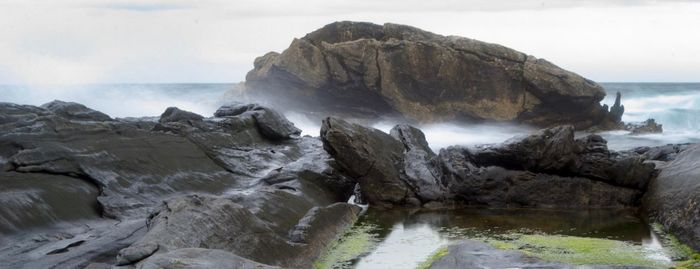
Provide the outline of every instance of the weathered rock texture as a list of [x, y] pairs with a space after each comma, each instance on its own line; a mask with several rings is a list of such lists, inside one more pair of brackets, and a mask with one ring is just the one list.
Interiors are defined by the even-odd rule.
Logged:
[[[39, 107], [0, 103], [0, 215], [0, 268], [27, 268], [82, 268], [89, 263], [154, 265], [163, 263], [162, 257], [185, 261], [215, 257], [232, 260], [234, 253], [243, 258], [287, 268], [306, 268], [345, 227], [353, 223], [359, 211], [357, 207], [345, 203], [352, 193], [355, 184], [331, 166], [333, 160], [324, 150], [319, 138], [299, 137], [299, 130], [279, 113], [259, 105], [243, 105], [222, 107], [215, 118], [208, 118], [176, 108], [168, 108], [159, 119], [116, 119], [78, 104], [55, 101]], [[231, 255], [185, 251], [179, 254], [170, 251], [192, 248], [214, 248], [227, 250]]]
[[330, 117], [323, 121], [321, 136], [325, 148], [337, 160], [337, 165], [359, 184], [362, 197], [373, 206], [389, 207], [393, 205], [408, 206], [435, 206], [441, 204], [452, 204], [482, 206], [519, 207], [574, 208], [634, 207], [639, 205], [639, 199], [656, 172], [654, 164], [647, 162], [643, 154], [635, 152], [613, 152], [608, 150], [604, 139], [596, 135], [575, 139], [573, 126], [563, 126], [542, 130], [527, 137], [516, 139], [502, 144], [472, 148], [460, 147], [448, 147], [436, 155], [430, 150], [421, 131], [410, 126], [400, 125], [394, 128], [389, 135], [377, 130]]
[[306, 112], [319, 112], [323, 114], [356, 116], [362, 118], [399, 115], [423, 122], [458, 120], [487, 120], [520, 122], [543, 126], [572, 124], [581, 129], [597, 125], [618, 125], [622, 110], [619, 104], [609, 112], [607, 108], [599, 104], [605, 94], [601, 86], [574, 73], [562, 69], [547, 61], [498, 45], [461, 37], [438, 35], [409, 26], [393, 24], [378, 25], [358, 22], [335, 22], [295, 40], [288, 49], [280, 53], [271, 52], [255, 60], [254, 69], [247, 74], [244, 93], [251, 96], [274, 97], [269, 99], [302, 106]]
[[[644, 198], [644, 207], [654, 219], [662, 224], [679, 238], [683, 242], [693, 247], [696, 251], [700, 251], [700, 145], [694, 145], [680, 152], [672, 161], [660, 166], [661, 171], [658, 177], [652, 181]], [[673, 151], [670, 147], [667, 151]]]

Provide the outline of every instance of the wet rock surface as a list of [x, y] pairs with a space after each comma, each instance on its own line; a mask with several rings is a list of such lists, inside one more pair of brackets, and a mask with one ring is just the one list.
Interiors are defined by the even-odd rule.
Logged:
[[[171, 107], [158, 119], [111, 119], [98, 112], [77, 104], [56, 101], [40, 107], [0, 103], [0, 169], [0, 193], [11, 202], [4, 203], [0, 220], [3, 246], [0, 250], [0, 267], [42, 267], [81, 268], [90, 263], [111, 265], [143, 262], [151, 256], [182, 248], [214, 247], [231, 250], [267, 262], [296, 268], [312, 261], [347, 225], [351, 225], [359, 211], [353, 206], [331, 205], [349, 200], [354, 184], [329, 165], [333, 160], [323, 149], [319, 138], [298, 137], [299, 130], [277, 112], [256, 106], [254, 110], [237, 114], [222, 114], [216, 118], [208, 118]], [[241, 233], [251, 232], [238, 238], [214, 236], [233, 230], [225, 224], [250, 223]], [[299, 224], [310, 212], [333, 215], [335, 222], [325, 223], [312, 216]], [[300, 235], [313, 241], [309, 243], [291, 243], [290, 232], [297, 226]], [[172, 219], [181, 218], [176, 224], [162, 220], [165, 215]], [[278, 255], [262, 255], [273, 248], [277, 247]], [[200, 237], [192, 231], [209, 232], [209, 237]], [[271, 232], [268, 242], [258, 231]], [[248, 237], [252, 242], [237, 241]]]
[[[436, 269], [461, 268], [559, 268], [575, 268], [571, 265], [544, 261], [535, 257], [530, 256], [520, 251], [504, 250], [500, 250], [480, 241], [464, 240], [453, 245], [449, 246], [447, 254], [434, 262], [427, 268]], [[630, 269], [636, 269], [651, 268], [653, 267], [633, 266], [585, 266], [585, 268], [598, 268], [603, 269], [607, 268]]]
[[162, 254], [158, 254], [149, 259], [137, 267], [139, 269], [172, 269], [179, 268], [202, 269], [214, 268], [221, 269], [279, 269], [280, 267], [267, 265], [252, 261], [223, 250], [196, 248], [185, 248]]
[[384, 116], [397, 116], [424, 122], [490, 120], [520, 122], [543, 126], [573, 123], [579, 130], [598, 125], [617, 125], [621, 117], [619, 106], [612, 112], [599, 104], [605, 94], [601, 86], [574, 73], [562, 69], [547, 61], [498, 45], [462, 37], [438, 35], [409, 26], [388, 23], [383, 25], [346, 21], [329, 24], [299, 39], [294, 39], [289, 47], [281, 53], [271, 52], [256, 59], [252, 70], [247, 74], [243, 92], [247, 96], [275, 96], [280, 105], [301, 107], [312, 114], [365, 118], [376, 118]]
[[679, 152], [673, 160], [661, 165], [659, 176], [652, 181], [644, 198], [644, 208], [654, 220], [659, 222], [676, 235], [683, 243], [687, 244], [696, 250], [700, 252], [700, 146], [692, 145]]
[[[388, 203], [404, 206], [470, 205], [475, 206], [570, 208], [636, 207], [649, 181], [656, 173], [654, 164], [646, 162], [643, 156], [635, 152], [612, 152], [607, 149], [606, 141], [597, 134], [574, 140], [574, 127], [564, 126], [542, 130], [528, 137], [520, 138], [501, 144], [471, 148], [461, 147], [443, 148], [437, 156], [428, 148], [422, 131], [408, 126], [397, 126], [392, 131], [393, 137], [377, 130], [350, 123], [334, 118], [324, 120], [321, 138], [330, 154], [336, 158], [338, 165], [358, 182], [363, 198], [372, 205], [388, 207]], [[395, 194], [393, 199], [386, 199], [381, 196]], [[404, 198], [408, 196], [416, 198], [420, 203]]]
[[[687, 240], [697, 238], [693, 207], [697, 194], [693, 184], [697, 147], [693, 145], [673, 145], [620, 152], [608, 151], [605, 139], [595, 135], [575, 139], [572, 126], [550, 128], [502, 144], [476, 147], [449, 147], [433, 153], [420, 129], [400, 124], [387, 133], [332, 117], [322, 121], [321, 137], [299, 137], [300, 131], [277, 111], [256, 104], [223, 106], [212, 119], [171, 107], [159, 118], [114, 119], [78, 104], [56, 101], [40, 107], [0, 103], [0, 231], [0, 267], [57, 268], [111, 267], [119, 264], [128, 268], [166, 268], [186, 265], [191, 268], [229, 268], [234, 265], [243, 268], [308, 268], [362, 214], [359, 206], [346, 203], [353, 193], [375, 208], [479, 206], [569, 208], [636, 207], [649, 184], [649, 206], [661, 222]], [[662, 166], [661, 176], [655, 180], [655, 164]]]

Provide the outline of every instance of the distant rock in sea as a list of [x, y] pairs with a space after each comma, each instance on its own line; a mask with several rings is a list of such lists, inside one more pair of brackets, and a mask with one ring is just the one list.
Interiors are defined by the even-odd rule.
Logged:
[[547, 61], [498, 45], [461, 37], [439, 35], [409, 26], [388, 23], [383, 25], [359, 22], [335, 22], [293, 41], [289, 48], [281, 53], [271, 52], [257, 58], [253, 69], [247, 75], [245, 84], [236, 86], [237, 93], [278, 104], [283, 107], [303, 108], [302, 111], [323, 116], [333, 115], [369, 119], [384, 117], [398, 117], [420, 122], [465, 121], [499, 121], [523, 123], [547, 127], [562, 124], [572, 124], [578, 129], [586, 129], [596, 125], [605, 128], [619, 125], [622, 110], [619, 105], [614, 109], [599, 105], [606, 93], [599, 84], [557, 66]]

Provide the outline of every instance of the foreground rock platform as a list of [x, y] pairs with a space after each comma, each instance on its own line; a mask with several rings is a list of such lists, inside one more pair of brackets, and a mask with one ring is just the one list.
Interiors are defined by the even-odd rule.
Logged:
[[[191, 261], [208, 257], [218, 257], [224, 260], [247, 259], [287, 268], [305, 268], [358, 217], [359, 207], [345, 203], [352, 193], [355, 184], [329, 165], [333, 160], [323, 149], [319, 138], [299, 137], [299, 130], [276, 111], [257, 105], [234, 105], [223, 107], [213, 119], [175, 108], [168, 108], [159, 119], [115, 119], [76, 103], [56, 101], [39, 107], [0, 103], [0, 196], [5, 202], [0, 210], [0, 267], [52, 268], [81, 268], [89, 264], [125, 265], [149, 268], [163, 262], [160, 257], [148, 262], [150, 256], [169, 257], [181, 255], [180, 259]], [[190, 248], [225, 249], [232, 255], [192, 251], [169, 252]]]
[[309, 268], [362, 213], [361, 207], [347, 202], [353, 194], [357, 201], [382, 210], [395, 207], [450, 208], [468, 206], [584, 209], [593, 208], [638, 208], [644, 195], [644, 206], [652, 216], [693, 247], [697, 239], [697, 145], [674, 145], [617, 152], [607, 149], [606, 141], [596, 134], [576, 139], [573, 125], [553, 127], [497, 145], [470, 147], [452, 146], [433, 153], [420, 130], [408, 125], [398, 125], [388, 133], [332, 117], [323, 120], [320, 137], [305, 136], [278, 111], [256, 104], [234, 104], [222, 107], [210, 118], [172, 107], [157, 118], [116, 119], [76, 103], [54, 101], [41, 107], [0, 103], [0, 210], [0, 268], [164, 268], [186, 265], [191, 268], [230, 268], [234, 266], [260, 268]]

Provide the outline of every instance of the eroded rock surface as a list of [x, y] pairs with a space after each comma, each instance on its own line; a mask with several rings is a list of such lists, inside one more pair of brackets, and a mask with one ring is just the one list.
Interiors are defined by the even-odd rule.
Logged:
[[250, 96], [274, 97], [266, 99], [279, 100], [278, 105], [303, 107], [305, 112], [367, 118], [398, 115], [423, 122], [488, 120], [521, 122], [542, 126], [573, 124], [580, 130], [598, 125], [617, 125], [621, 115], [619, 106], [610, 112], [599, 104], [605, 94], [601, 86], [574, 73], [562, 69], [547, 61], [498, 45], [461, 37], [439, 35], [408, 26], [388, 23], [383, 25], [358, 22], [335, 22], [297, 39], [282, 53], [271, 52], [256, 59], [252, 70], [247, 74], [244, 93]]

